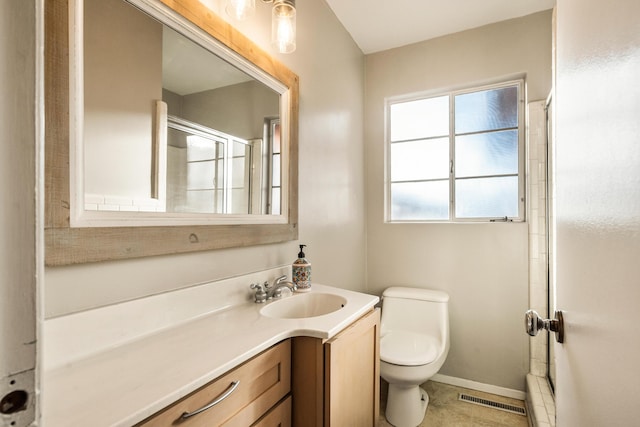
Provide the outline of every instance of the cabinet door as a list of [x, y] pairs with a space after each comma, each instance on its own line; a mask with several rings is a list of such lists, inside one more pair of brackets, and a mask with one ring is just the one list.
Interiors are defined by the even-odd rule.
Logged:
[[324, 357], [323, 344], [321, 339], [303, 336], [292, 338], [292, 381], [293, 403], [293, 425], [297, 427], [322, 427], [324, 412]]
[[325, 386], [324, 423], [325, 427], [338, 427], [342, 426], [359, 427], [374, 427], [379, 414], [379, 338], [380, 313], [379, 309], [375, 309], [330, 340], [326, 342], [324, 348], [325, 358]]

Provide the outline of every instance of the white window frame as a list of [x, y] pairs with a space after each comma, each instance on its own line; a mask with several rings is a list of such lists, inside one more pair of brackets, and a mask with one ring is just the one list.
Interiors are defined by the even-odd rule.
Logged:
[[[453, 90], [439, 90], [385, 98], [385, 166], [385, 192], [384, 196], [385, 210], [385, 223], [395, 224], [404, 223], [434, 223], [481, 222], [522, 222], [526, 220], [526, 137], [525, 133], [526, 87], [524, 79], [520, 78], [481, 86], [470, 86]], [[501, 88], [511, 86], [518, 86], [518, 215], [513, 217], [487, 217], [459, 218], [455, 216], [455, 107], [454, 100], [457, 95]], [[402, 103], [443, 96], [449, 96], [449, 159], [450, 163], [449, 172], [449, 219], [399, 220], [391, 220], [391, 141], [390, 110], [392, 105]]]

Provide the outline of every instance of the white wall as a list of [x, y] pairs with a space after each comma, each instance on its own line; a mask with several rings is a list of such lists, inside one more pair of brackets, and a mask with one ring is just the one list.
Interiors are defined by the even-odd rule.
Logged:
[[[270, 7], [257, 1], [258, 15], [239, 26], [247, 35], [299, 75], [300, 81], [299, 235], [301, 242], [308, 245], [306, 253], [313, 265], [313, 281], [350, 289], [365, 290], [365, 270], [364, 180], [362, 130], [363, 111], [364, 63], [363, 55], [323, 1], [305, 1], [298, 4], [298, 41], [296, 53], [286, 55], [277, 54], [270, 48]], [[188, 286], [199, 283], [261, 270], [292, 263], [297, 257], [297, 241], [279, 244], [169, 256], [165, 256], [52, 268], [46, 268], [46, 315], [50, 317]], [[214, 10], [224, 16], [218, 1], [207, 1]]]
[[528, 244], [527, 223], [440, 224], [384, 224], [384, 97], [486, 82], [503, 77], [526, 73], [528, 98], [533, 100], [546, 98], [551, 88], [551, 11], [548, 11], [366, 56], [365, 149], [367, 196], [367, 271], [368, 291], [376, 293], [393, 284], [442, 289], [450, 293], [451, 348], [448, 358], [440, 373], [446, 375], [523, 391], [524, 379], [529, 370], [528, 340], [521, 323], [528, 303]]

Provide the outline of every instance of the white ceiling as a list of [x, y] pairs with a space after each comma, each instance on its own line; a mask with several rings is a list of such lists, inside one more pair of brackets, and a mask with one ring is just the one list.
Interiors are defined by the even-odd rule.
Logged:
[[182, 96], [253, 80], [250, 76], [175, 31], [164, 25], [163, 30], [163, 52], [162, 56], [163, 66], [162, 70], [163, 88]]
[[556, 0], [376, 0], [326, 0], [329, 5], [363, 52], [367, 54], [389, 49], [477, 27], [550, 9], [554, 6]]

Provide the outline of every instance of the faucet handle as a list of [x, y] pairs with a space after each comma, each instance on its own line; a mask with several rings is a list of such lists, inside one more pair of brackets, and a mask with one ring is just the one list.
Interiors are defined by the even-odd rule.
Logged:
[[267, 299], [267, 293], [264, 285], [259, 283], [255, 283], [257, 284], [252, 284], [251, 283], [250, 288], [256, 290], [255, 295], [255, 302], [258, 303], [264, 303]]
[[264, 291], [264, 285], [259, 283], [255, 283], [254, 285], [253, 282], [250, 286], [251, 289], [256, 289], [257, 292], [262, 291]]
[[264, 289], [266, 294], [266, 299], [269, 300], [271, 299], [270, 293], [272, 288], [268, 281], [265, 280], [263, 284], [261, 285]]

